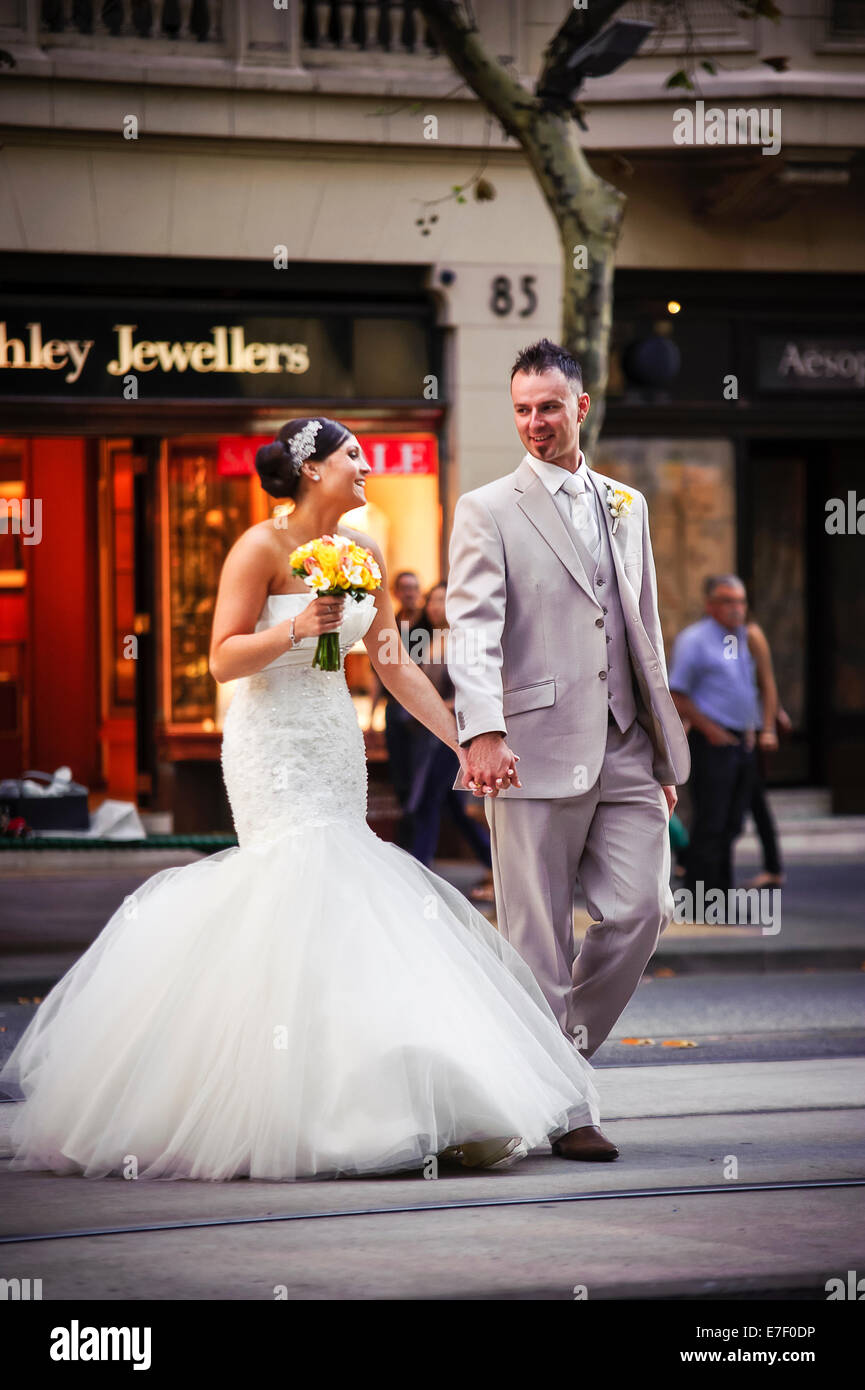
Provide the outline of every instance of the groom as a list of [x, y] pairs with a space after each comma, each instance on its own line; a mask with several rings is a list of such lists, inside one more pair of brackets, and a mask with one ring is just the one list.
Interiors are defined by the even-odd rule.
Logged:
[[[461, 496], [454, 515], [446, 609], [450, 629], [449, 658], [460, 744], [467, 749], [467, 766], [454, 785], [486, 797], [499, 929], [531, 967], [562, 1029], [589, 1058], [605, 1040], [631, 997], [672, 913], [668, 820], [690, 766], [687, 738], [669, 691], [645, 498], [593, 472], [579, 448], [579, 429], [591, 405], [574, 358], [545, 338], [520, 353], [510, 375], [515, 424], [526, 454], [515, 472]], [[554, 1141], [554, 1153], [573, 1159], [615, 1159], [619, 1151], [596, 1126], [583, 1126]], [[572, 909], [577, 878], [593, 919], [575, 959]]]

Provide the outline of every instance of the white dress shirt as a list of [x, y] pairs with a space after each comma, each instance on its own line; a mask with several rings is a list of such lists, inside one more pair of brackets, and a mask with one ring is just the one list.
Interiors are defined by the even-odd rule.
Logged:
[[586, 465], [583, 454], [580, 450], [577, 470], [572, 474], [561, 466], [527, 455], [529, 463], [551, 495], [566, 525], [580, 532], [581, 538], [589, 548], [596, 561], [600, 556], [600, 532], [597, 514], [595, 489], [585, 474]]

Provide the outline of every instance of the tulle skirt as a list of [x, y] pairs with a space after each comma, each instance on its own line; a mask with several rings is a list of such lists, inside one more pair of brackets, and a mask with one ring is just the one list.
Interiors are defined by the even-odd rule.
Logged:
[[0, 1074], [24, 1092], [12, 1123], [12, 1168], [145, 1178], [225, 1180], [240, 1176], [276, 1180], [389, 1172], [418, 1168], [446, 1147], [473, 1140], [519, 1134], [531, 1148], [580, 1124], [598, 1124], [599, 1108], [592, 1068], [560, 1030], [530, 971], [516, 952], [457, 890], [357, 819], [283, 835], [269, 844], [230, 848], [201, 861], [156, 873], [117, 910], [89, 949], [46, 997]]

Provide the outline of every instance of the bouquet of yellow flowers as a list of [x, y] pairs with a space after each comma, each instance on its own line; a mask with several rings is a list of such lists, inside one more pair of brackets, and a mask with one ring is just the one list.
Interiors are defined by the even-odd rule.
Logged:
[[[381, 585], [381, 571], [371, 552], [343, 536], [324, 535], [298, 547], [292, 552], [289, 562], [293, 573], [299, 576], [317, 595], [345, 595], [358, 601]], [[312, 664], [328, 671], [337, 671], [340, 665], [339, 632], [335, 631], [320, 634]]]

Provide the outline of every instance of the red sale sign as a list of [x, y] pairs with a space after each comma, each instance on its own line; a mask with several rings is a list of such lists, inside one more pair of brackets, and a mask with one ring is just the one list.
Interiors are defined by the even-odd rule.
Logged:
[[358, 435], [358, 440], [371, 467], [373, 475], [403, 475], [436, 474], [438, 466], [437, 441], [433, 435], [378, 436]]
[[[433, 434], [413, 433], [396, 435], [374, 435], [358, 434], [357, 437], [374, 476], [395, 475], [409, 476], [436, 475], [438, 471], [437, 439]], [[224, 436], [219, 438], [217, 468], [218, 476], [249, 476], [255, 472], [255, 456], [259, 447], [267, 441], [267, 436]]]
[[219, 438], [217, 464], [218, 476], [243, 476], [250, 475], [255, 472], [254, 461], [257, 450], [263, 443], [267, 442], [265, 438], [258, 436], [224, 436]]

